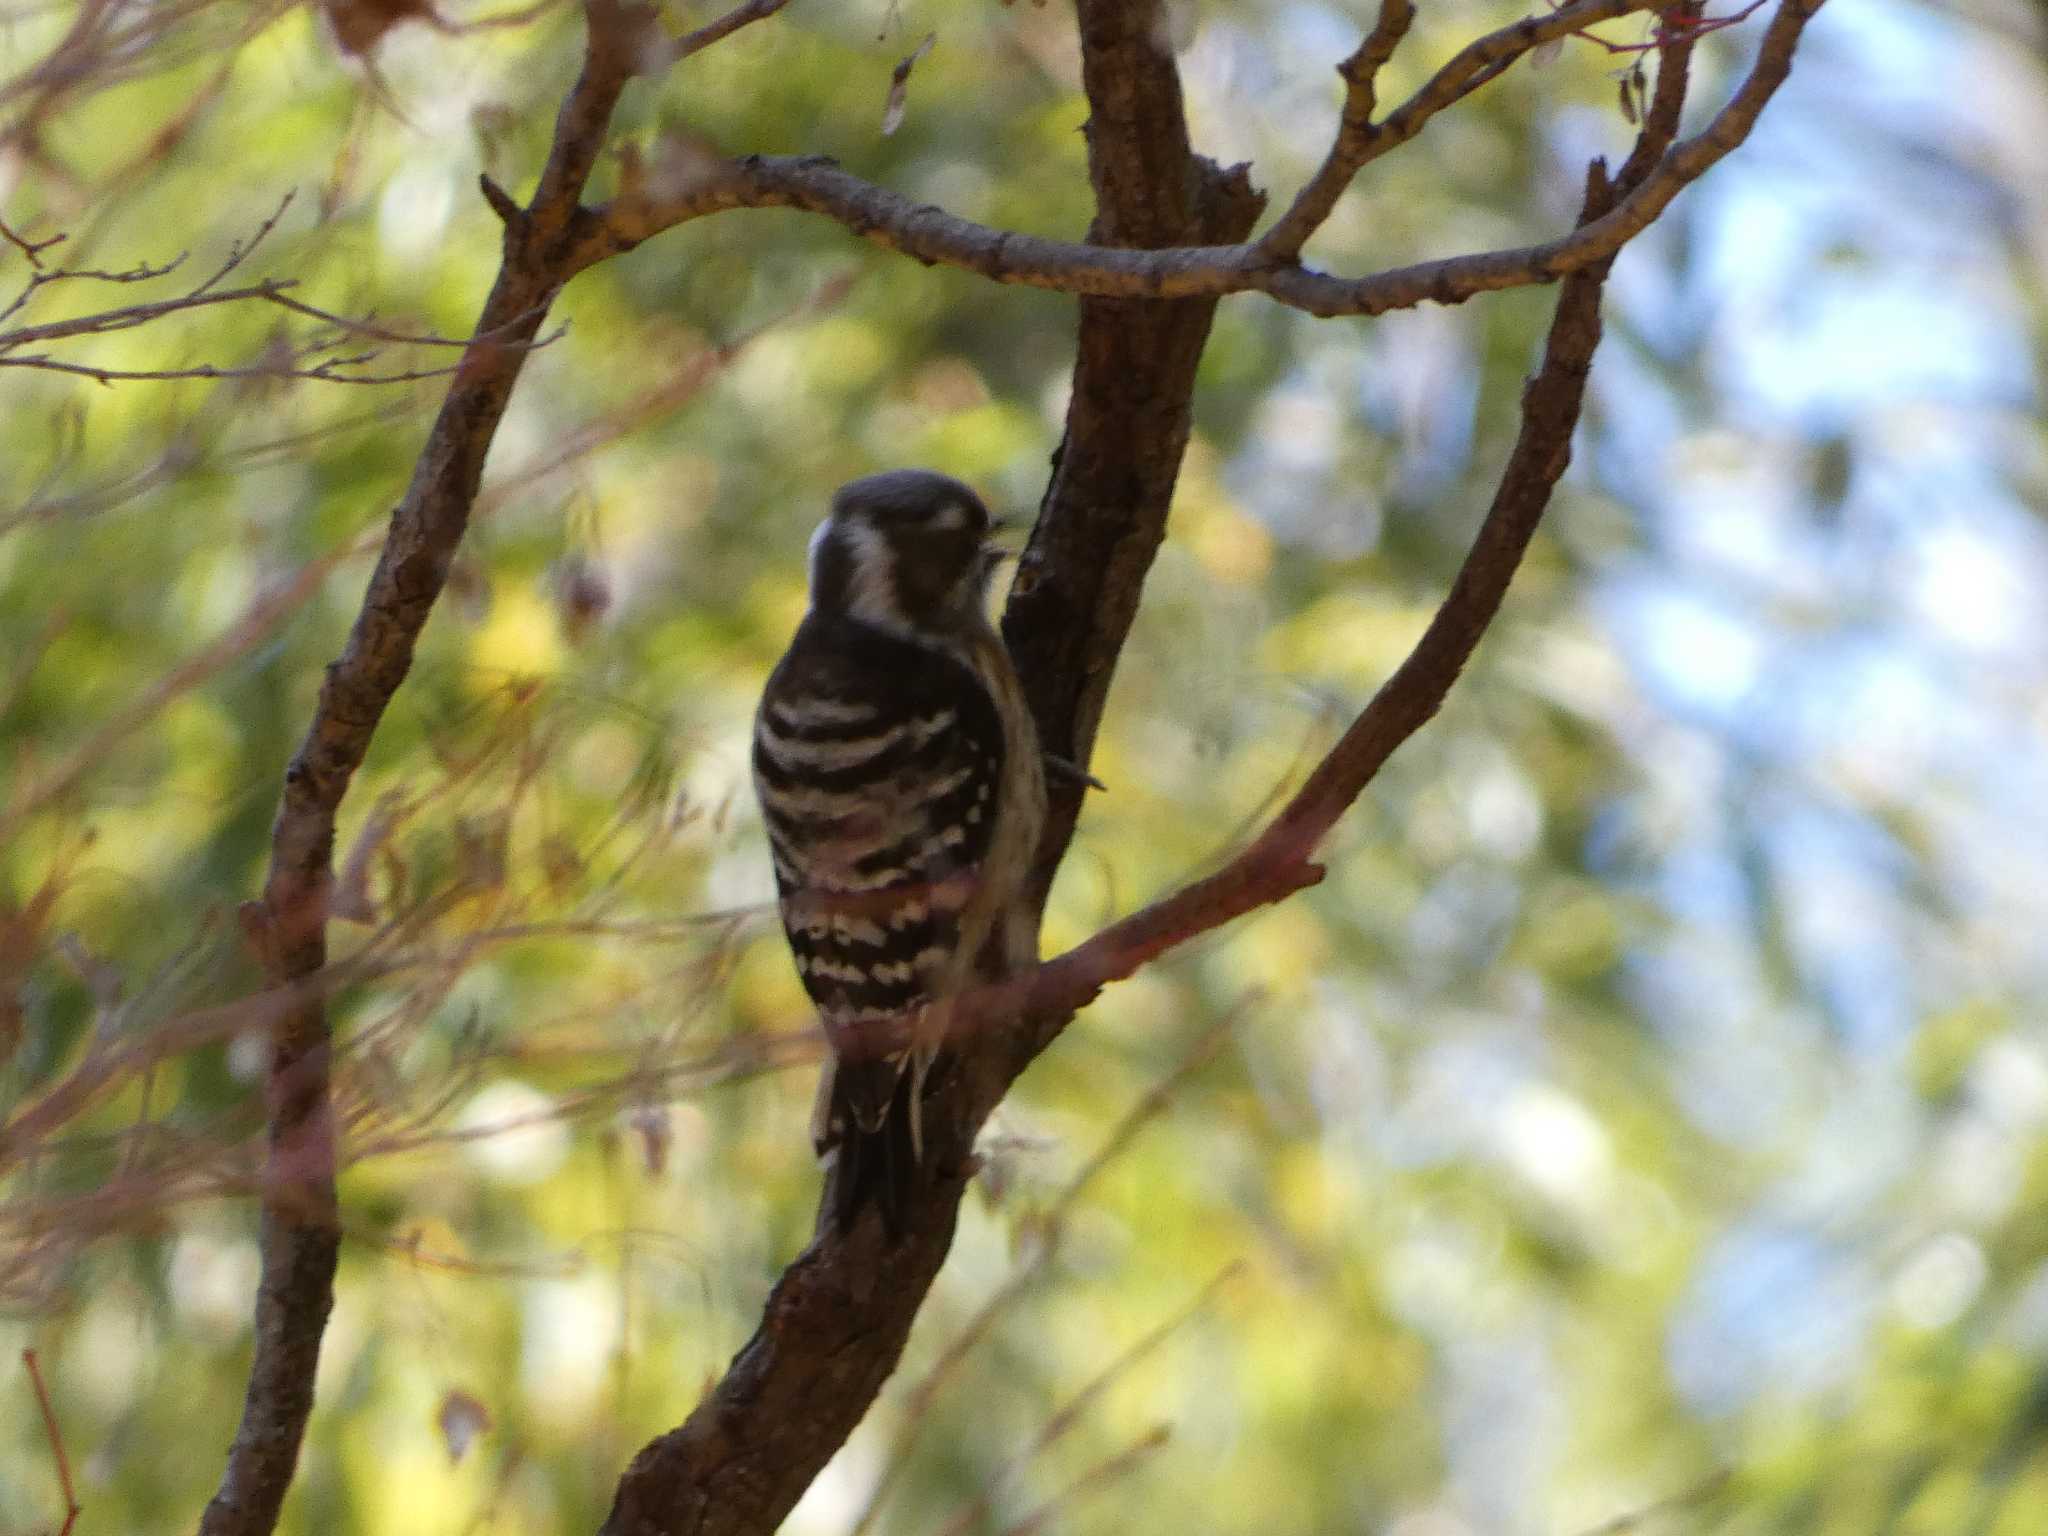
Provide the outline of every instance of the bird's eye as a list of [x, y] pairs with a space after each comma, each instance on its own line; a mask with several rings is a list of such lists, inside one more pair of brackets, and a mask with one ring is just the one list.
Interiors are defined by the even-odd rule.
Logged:
[[929, 520], [932, 528], [943, 531], [956, 531], [965, 526], [967, 519], [967, 510], [958, 502], [946, 502], [937, 508]]

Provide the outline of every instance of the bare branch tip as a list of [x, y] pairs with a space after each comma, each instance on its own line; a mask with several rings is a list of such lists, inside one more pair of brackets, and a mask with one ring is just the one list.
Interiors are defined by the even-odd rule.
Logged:
[[50, 1446], [65, 1507], [65, 1518], [57, 1536], [70, 1536], [81, 1510], [66, 1448], [54, 1408], [40, 1368], [36, 1350], [32, 1347], [22, 1350], [22, 1358], [29, 1376]]
[[0, 221], [0, 238], [19, 249], [34, 268], [42, 269], [41, 253], [67, 239], [67, 233], [61, 232], [40, 241], [31, 241], [20, 235], [3, 221]]
[[526, 217], [525, 212], [502, 186], [487, 173], [479, 175], [479, 186], [481, 194], [486, 202], [508, 230], [522, 229]]

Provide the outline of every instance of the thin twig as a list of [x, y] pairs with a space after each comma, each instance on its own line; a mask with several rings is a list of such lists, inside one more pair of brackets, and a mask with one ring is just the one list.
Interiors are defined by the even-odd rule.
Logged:
[[269, 297], [269, 302], [293, 312], [318, 320], [347, 334], [400, 345], [465, 349], [482, 343], [514, 345], [536, 350], [551, 344], [567, 332], [564, 324], [546, 337], [515, 341], [512, 334], [531, 317], [526, 315], [514, 316], [502, 325], [464, 337], [448, 337], [435, 334], [398, 331], [377, 325], [370, 317], [351, 317], [292, 298], [280, 290]]
[[22, 1353], [24, 1362], [31, 1380], [53, 1456], [66, 1508], [65, 1518], [57, 1536], [69, 1536], [81, 1511], [77, 1497], [68, 1455], [51, 1399], [41, 1373], [36, 1351], [32, 1348], [25, 1348]]
[[[390, 384], [446, 376], [457, 366], [378, 373], [360, 371], [375, 353], [328, 359], [317, 364], [266, 363], [238, 366], [198, 365], [157, 369], [129, 369], [97, 366], [38, 354], [16, 355], [22, 347], [133, 330], [173, 315], [224, 305], [263, 303], [319, 322], [344, 335], [393, 344], [466, 350], [483, 342], [532, 348], [546, 346], [562, 333], [539, 339], [517, 334], [532, 316], [521, 314], [464, 338], [409, 332], [377, 324], [371, 316], [353, 317], [293, 297], [294, 279], [270, 279], [235, 287], [219, 286], [245, 262], [274, 230], [293, 199], [288, 193], [250, 235], [235, 242], [219, 266], [191, 289], [174, 296], [0, 332], [0, 365], [85, 376], [105, 385], [117, 381], [285, 379], [362, 384]], [[141, 263], [124, 271], [73, 267], [36, 272], [0, 313], [1, 322], [21, 312], [47, 287], [66, 280], [129, 284], [155, 280], [174, 272], [188, 258], [184, 253], [164, 263]]]
[[326, 382], [363, 386], [381, 386], [447, 377], [458, 371], [459, 363], [430, 368], [376, 373], [346, 371], [364, 364], [372, 354], [310, 366], [280, 365], [219, 366], [205, 365], [159, 369], [133, 370], [74, 363], [36, 354], [22, 357], [0, 357], [0, 368], [19, 368], [84, 377], [102, 385], [129, 382], [158, 382], [184, 380], [234, 381], [241, 380]]
[[34, 326], [25, 326], [0, 334], [0, 349], [10, 350], [22, 346], [75, 337], [107, 334], [142, 326], [174, 313], [253, 300], [269, 301], [290, 282], [272, 280], [244, 287], [207, 291], [199, 289], [168, 299], [127, 306]]
[[1014, 1524], [1004, 1528], [1000, 1536], [1036, 1536], [1074, 1503], [1128, 1475], [1166, 1445], [1171, 1439], [1171, 1426], [1161, 1424], [1153, 1427], [1120, 1451], [1095, 1463], [1065, 1488]]
[[1641, 42], [1617, 44], [1588, 31], [1576, 31], [1573, 35], [1604, 50], [1611, 55], [1639, 54], [1665, 48], [1680, 38], [1691, 40], [1739, 25], [1764, 6], [1769, 0], [1750, 0], [1749, 4], [1726, 16], [1711, 18], [1698, 15], [1698, 5], [1680, 5], [1675, 10], [1694, 13], [1686, 16], [1668, 15], [1661, 20], [1649, 39]]
[[62, 232], [40, 241], [30, 241], [20, 235], [4, 222], [0, 220], [0, 238], [19, 249], [34, 267], [41, 268], [41, 253], [68, 238]]
[[1467, 45], [1436, 71], [1420, 89], [1372, 129], [1360, 162], [1366, 163], [1411, 140], [1436, 115], [1496, 79], [1516, 61], [1544, 45], [1573, 35], [1584, 36], [1595, 25], [1634, 14], [1668, 8], [1675, 0], [1579, 0], [1543, 15], [1526, 18]]
[[[0, 351], [54, 340], [109, 334], [142, 326], [170, 315], [207, 307], [254, 301], [268, 304], [315, 319], [347, 334], [403, 345], [466, 349], [480, 343], [517, 344], [535, 348], [553, 340], [510, 342], [511, 335], [528, 316], [515, 316], [503, 325], [465, 337], [394, 331], [365, 318], [351, 317], [292, 298], [287, 291], [297, 285], [292, 279], [268, 279], [248, 286], [207, 291], [202, 288], [169, 299], [111, 309], [59, 321], [0, 332]], [[113, 274], [72, 270], [42, 275], [45, 281], [65, 277], [88, 277], [118, 282], [139, 281], [164, 275], [169, 266]]]
[[183, 254], [166, 264], [138, 263], [135, 267], [117, 270], [80, 267], [69, 267], [34, 273], [17, 294], [0, 312], [0, 320], [8, 319], [25, 307], [36, 295], [54, 284], [70, 281], [102, 282], [113, 284], [126, 284], [150, 281], [167, 275], [186, 259]]
[[1684, 27], [1694, 36], [1740, 23], [1767, 1], [1756, 0], [1738, 14], [1709, 23], [1662, 18], [1652, 43], [1613, 45], [1590, 29], [1599, 23], [1646, 11], [1671, 11], [1674, 0], [1582, 0], [1515, 23], [1470, 43], [1439, 69], [1421, 89], [1379, 123], [1372, 122], [1378, 76], [1413, 22], [1411, 0], [1383, 0], [1376, 26], [1357, 51], [1338, 70], [1348, 85], [1338, 133], [1324, 162], [1279, 221], [1256, 242], [1256, 248], [1273, 262], [1292, 263], [1363, 167], [1414, 138], [1433, 117], [1499, 77], [1520, 57], [1572, 35], [1619, 53], [1656, 47]]
[[1673, 0], [1583, 0], [1497, 30], [1467, 45], [1436, 71], [1426, 84], [1379, 123], [1372, 122], [1378, 76], [1413, 22], [1410, 0], [1383, 0], [1377, 23], [1360, 48], [1339, 69], [1348, 86], [1338, 134], [1324, 162], [1279, 221], [1254, 246], [1275, 263], [1291, 263], [1363, 167], [1414, 138], [1433, 117], [1499, 77], [1520, 57], [1570, 35], [1589, 35], [1584, 30], [1598, 23], [1670, 5]]
[[1337, 68], [1347, 87], [1338, 132], [1324, 162], [1279, 220], [1256, 243], [1275, 262], [1294, 262], [1306, 241], [1326, 219], [1373, 149], [1378, 77], [1411, 27], [1415, 12], [1411, 0], [1382, 0], [1375, 27], [1356, 51]]

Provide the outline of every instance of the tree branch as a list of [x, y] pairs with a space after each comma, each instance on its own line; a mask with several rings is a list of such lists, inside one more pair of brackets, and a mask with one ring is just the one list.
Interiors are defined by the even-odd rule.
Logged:
[[[1214, 301], [1156, 304], [1090, 298], [1082, 302], [1075, 368], [1065, 428], [1041, 510], [1009, 599], [1003, 630], [1048, 751], [1085, 769], [1116, 663], [1140, 603], [1143, 583], [1165, 534], [1169, 506], [1191, 427], [1195, 373], [1213, 321]], [[1192, 153], [1174, 63], [1153, 41], [1162, 22], [1156, 5], [1080, 4], [1084, 69], [1092, 110], [1088, 140], [1099, 213], [1090, 240], [1123, 249], [1245, 237], [1266, 204], [1243, 166], [1224, 169]], [[1035, 899], [1041, 903], [1071, 838], [1084, 797], [1081, 781], [1057, 777], [1049, 786], [1050, 816], [1038, 857]]]
[[[1539, 371], [1524, 391], [1522, 427], [1488, 514], [1448, 595], [1412, 652], [1259, 839], [1226, 866], [1024, 976], [992, 984], [963, 1002], [963, 1015], [984, 1025], [1024, 1018], [1024, 1028], [985, 1027], [954, 1043], [953, 1074], [925, 1108], [930, 1178], [914, 1199], [903, 1236], [887, 1247], [877, 1220], [844, 1233], [826, 1221], [773, 1288], [758, 1331], [686, 1422], [642, 1449], [620, 1484], [603, 1536], [731, 1536], [772, 1531], [863, 1415], [899, 1356], [919, 1306], [949, 1247], [978, 1129], [1013, 1081], [1098, 991], [1175, 946], [1320, 880], [1312, 853], [1394, 750], [1433, 716], [1493, 618], [1568, 458], [1591, 358], [1600, 338], [1599, 301], [1610, 261], [1596, 260], [1566, 278]], [[1004, 625], [1050, 750], [1084, 764], [1107, 681], [1158, 538], [1186, 430], [1186, 392], [1209, 315], [1198, 306], [1156, 306], [1095, 300], [1084, 306], [1083, 341], [1068, 435]], [[1175, 83], [1170, 118], [1129, 108], [1129, 76], [1109, 69], [1091, 82], [1090, 165], [1105, 206], [1093, 233], [1104, 238], [1172, 237], [1198, 219], [1202, 181], [1186, 151]], [[1147, 8], [1082, 1], [1083, 62], [1108, 60], [1121, 40], [1142, 48]], [[1637, 155], [1661, 166], [1684, 85], [1682, 66], [1661, 82]], [[1595, 227], [1643, 183], [1610, 183], [1599, 165], [1590, 169], [1580, 227]], [[1039, 857], [1046, 879], [1072, 833], [1071, 786]], [[1188, 330], [1168, 353], [1129, 351], [1179, 310]], [[1157, 189], [1191, 184], [1177, 222]], [[1121, 186], [1152, 190], [1112, 213], [1108, 202]], [[1176, 181], [1170, 149], [1176, 129], [1184, 158]], [[1121, 120], [1149, 126], [1128, 140], [1115, 132]]]
[[70, 362], [40, 354], [0, 358], [0, 367], [29, 369], [86, 378], [103, 385], [127, 382], [159, 382], [185, 380], [232, 381], [302, 381], [374, 386], [423, 381], [456, 373], [457, 365], [397, 370], [381, 373], [351, 371], [367, 365], [377, 354], [364, 353], [328, 359], [317, 364], [259, 363], [241, 366], [195, 365], [157, 369], [120, 369]]
[[0, 221], [0, 239], [20, 250], [33, 267], [41, 267], [41, 252], [63, 241], [67, 237], [62, 233], [37, 241], [31, 241], [19, 234], [3, 221]]
[[1781, 0], [1747, 77], [1704, 131], [1676, 145], [1607, 214], [1551, 241], [1522, 247], [1454, 256], [1347, 279], [1271, 258], [1258, 244], [1211, 244], [1140, 250], [1079, 244], [983, 226], [870, 184], [821, 157], [746, 156], [695, 164], [688, 173], [584, 212], [573, 259], [579, 268], [626, 249], [672, 226], [727, 209], [776, 207], [806, 210], [832, 219], [872, 243], [923, 262], [971, 270], [995, 281], [1098, 297], [1209, 298], [1254, 291], [1316, 316], [1375, 315], [1428, 302], [1459, 304], [1485, 292], [1549, 283], [1610, 259], [1689, 185], [1743, 142], [1787, 74], [1800, 34], [1825, 0]]
[[[1126, 978], [1168, 949], [1319, 882], [1323, 873], [1311, 855], [1396, 749], [1434, 716], [1491, 622], [1569, 459], [1589, 367], [1601, 335], [1600, 298], [1612, 259], [1568, 276], [1561, 288], [1539, 371], [1524, 387], [1521, 428], [1485, 519], [1445, 598], [1416, 645], [1286, 805], [1252, 844], [1215, 873], [1124, 919], [1038, 969], [1021, 987], [1035, 1030], [1015, 1032], [1011, 1076], [1021, 1072], [1107, 983]], [[1661, 45], [1657, 91], [1628, 162], [1612, 183], [1599, 161], [1589, 168], [1580, 226], [1597, 222], [1658, 163], [1674, 135], [1686, 94], [1694, 33], [1676, 31]], [[991, 999], [998, 1012], [1013, 999]]]
[[[646, 31], [647, 12], [622, 0], [588, 0], [585, 63], [558, 116], [551, 152], [532, 201], [505, 232], [502, 264], [476, 329], [492, 339], [468, 345], [398, 508], [344, 651], [327, 671], [310, 728], [286, 772], [262, 899], [244, 911], [272, 985], [293, 985], [323, 969], [336, 813], [389, 701], [409, 671], [414, 648], [463, 534], [488, 447], [542, 319], [571, 270], [562, 241]], [[323, 996], [310, 990], [273, 1026], [267, 1077], [268, 1153], [254, 1345], [243, 1414], [220, 1485], [200, 1523], [201, 1536], [266, 1536], [275, 1527], [312, 1403], [320, 1341], [331, 1305], [340, 1236], [335, 1206], [335, 1145], [329, 1094], [330, 1027]]]
[[1377, 102], [1377, 77], [1407, 34], [1415, 16], [1411, 0], [1383, 0], [1375, 26], [1357, 50], [1337, 68], [1347, 87], [1336, 138], [1323, 163], [1281, 218], [1257, 243], [1272, 261], [1293, 262], [1311, 234], [1323, 224], [1366, 160], [1375, 152], [1378, 133], [1371, 121]]
[[[894, 1368], [921, 1305], [949, 1250], [976, 1131], [1008, 1080], [977, 1072], [970, 1091], [941, 1095], [926, 1113], [926, 1155], [935, 1175], [916, 1192], [905, 1234], [885, 1250], [878, 1222], [862, 1222], [849, 1234], [825, 1223], [773, 1287], [757, 1332], [685, 1423], [642, 1449], [620, 1482], [605, 1536], [771, 1532], [860, 1421]], [[1194, 373], [1213, 313], [1212, 303], [1158, 305], [1105, 300], [1083, 303], [1072, 404], [1055, 472], [1004, 625], [1050, 750], [1085, 753], [1165, 519], [1188, 428]], [[1244, 237], [1263, 204], [1240, 169], [1225, 172], [1191, 154], [1172, 55], [1157, 47], [1157, 0], [1084, 0], [1077, 6], [1091, 116], [1087, 138], [1099, 212], [1090, 238], [1117, 247]], [[1071, 833], [1079, 792], [1056, 787], [1055, 827], [1040, 850], [1040, 869], [1056, 866]]]
[[[1379, 123], [1372, 122], [1378, 76], [1410, 28], [1414, 13], [1410, 0], [1384, 0], [1375, 27], [1355, 53], [1337, 68], [1347, 87], [1338, 134], [1324, 162], [1279, 221], [1256, 244], [1270, 261], [1292, 263], [1363, 167], [1414, 138], [1432, 117], [1499, 77], [1519, 58], [1547, 44], [1578, 35], [1611, 50], [1637, 46], [1610, 44], [1586, 30], [1599, 23], [1648, 10], [1662, 14], [1658, 40], [1644, 47], [1664, 47], [1663, 29], [1675, 25], [1689, 29], [1691, 37], [1742, 20], [1765, 2], [1760, 0], [1736, 16], [1700, 27], [1697, 6], [1668, 0], [1582, 0], [1507, 26], [1472, 42], [1441, 67], [1421, 89]], [[1670, 144], [1668, 135], [1656, 150], [1660, 156]]]
[[785, 7], [789, 0], [746, 0], [726, 14], [686, 34], [661, 51], [664, 63], [671, 63], [703, 50], [744, 27], [771, 16]]
[[40, 1369], [36, 1350], [29, 1348], [22, 1351], [22, 1357], [31, 1382], [51, 1451], [60, 1489], [65, 1505], [65, 1516], [56, 1536], [70, 1536], [82, 1509], [77, 1497], [69, 1458], [55, 1411]]
[[[1015, 1033], [1011, 1068], [1019, 1073], [1100, 990], [1188, 940], [1321, 881], [1323, 872], [1311, 855], [1397, 747], [1434, 716], [1493, 618], [1567, 463], [1590, 362], [1600, 336], [1599, 301], [1608, 266], [1604, 263], [1568, 278], [1560, 294], [1540, 370], [1524, 389], [1521, 429], [1486, 518], [1447, 595], [1416, 645], [1296, 793], [1253, 843], [1220, 869], [1104, 930], [1086, 942], [1041, 966], [1029, 981], [1026, 1006], [1037, 1027]], [[1603, 170], [1596, 164], [1589, 174], [1585, 216], [1598, 217], [1611, 193]]]

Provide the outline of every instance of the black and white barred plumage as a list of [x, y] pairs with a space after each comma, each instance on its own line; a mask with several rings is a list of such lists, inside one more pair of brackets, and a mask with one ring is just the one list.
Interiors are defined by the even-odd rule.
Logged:
[[924, 1072], [950, 1027], [950, 1003], [972, 980], [976, 955], [998, 933], [1012, 966], [1033, 960], [1034, 932], [1018, 901], [1045, 818], [1044, 769], [1034, 728], [1006, 652], [986, 615], [987, 584], [1000, 556], [986, 541], [993, 525], [979, 497], [956, 479], [907, 469], [866, 477], [841, 489], [811, 545], [810, 608], [766, 686], [754, 728], [753, 772], [772, 851], [785, 934], [833, 1049], [812, 1129], [820, 1154], [838, 1157], [839, 1220], [850, 1221], [865, 1198], [875, 1198], [890, 1229], [898, 1228], [920, 1154], [919, 1095]]

